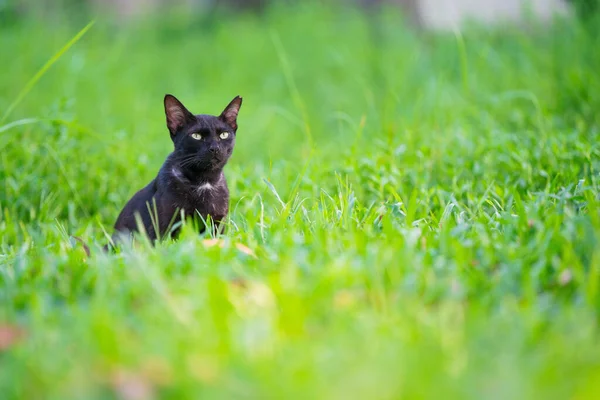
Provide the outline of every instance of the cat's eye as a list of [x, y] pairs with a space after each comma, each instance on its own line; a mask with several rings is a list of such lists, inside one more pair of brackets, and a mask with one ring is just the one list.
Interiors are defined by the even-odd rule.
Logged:
[[223, 140], [228, 138], [229, 136], [229, 132], [223, 132], [220, 134], [220, 138], [223, 139]]
[[202, 138], [201, 134], [197, 133], [193, 133], [192, 135], [191, 133], [191, 137], [196, 140], [201, 140]]

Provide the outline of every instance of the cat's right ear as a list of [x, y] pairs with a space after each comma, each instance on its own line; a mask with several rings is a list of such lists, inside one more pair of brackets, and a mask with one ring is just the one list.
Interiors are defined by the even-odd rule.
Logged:
[[164, 99], [164, 103], [167, 125], [170, 132], [171, 136], [175, 136], [178, 130], [188, 124], [195, 122], [195, 116], [189, 111], [186, 108], [177, 98], [169, 94], [166, 94]]

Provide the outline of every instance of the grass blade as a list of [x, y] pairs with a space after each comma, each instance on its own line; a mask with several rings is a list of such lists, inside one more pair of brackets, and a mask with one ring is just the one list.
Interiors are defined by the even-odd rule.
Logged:
[[54, 64], [76, 43], [81, 39], [90, 28], [94, 25], [95, 21], [93, 20], [82, 29], [66, 44], [45, 63], [42, 67], [25, 86], [18, 95], [16, 99], [9, 106], [0, 120], [0, 124], [4, 123], [16, 107], [26, 96], [33, 88], [37, 83]]

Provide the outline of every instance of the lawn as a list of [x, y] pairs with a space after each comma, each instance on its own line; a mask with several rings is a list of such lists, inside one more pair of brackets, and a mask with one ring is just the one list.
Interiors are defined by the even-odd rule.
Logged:
[[[288, 399], [600, 399], [600, 51], [598, 27], [567, 18], [545, 25], [530, 20], [523, 28], [469, 26], [460, 33], [417, 33], [402, 24], [395, 11], [367, 16], [356, 10], [303, 5], [292, 8], [274, 7], [262, 15], [221, 15], [215, 18], [174, 13], [134, 23], [99, 16], [92, 27], [28, 88], [30, 79], [88, 23], [89, 19], [61, 14], [2, 22], [0, 35], [0, 398], [9, 399], [283, 398]], [[235, 95], [243, 95], [236, 149], [226, 169], [232, 199], [229, 227], [221, 246], [210, 247], [187, 226], [181, 240], [150, 247], [143, 242], [113, 255], [100, 252], [119, 212], [129, 197], [153, 178], [172, 148], [161, 103], [165, 93], [175, 94], [195, 113], [218, 114]], [[91, 257], [68, 238], [77, 234], [92, 245]], [[237, 250], [237, 243], [252, 249], [256, 258]]]

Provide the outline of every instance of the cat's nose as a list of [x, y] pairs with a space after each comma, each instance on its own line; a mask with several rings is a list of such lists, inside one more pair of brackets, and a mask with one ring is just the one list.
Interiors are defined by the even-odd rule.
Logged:
[[217, 153], [218, 151], [218, 147], [216, 146], [211, 146], [210, 148], [209, 146], [209, 151], [213, 154]]

